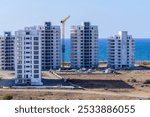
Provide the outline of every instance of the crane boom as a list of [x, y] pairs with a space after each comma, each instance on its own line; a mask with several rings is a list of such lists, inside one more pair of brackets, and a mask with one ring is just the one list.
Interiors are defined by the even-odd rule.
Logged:
[[71, 16], [69, 16], [65, 17], [62, 21], [61, 19], [61, 23], [65, 23], [70, 17]]
[[65, 17], [65, 18], [61, 20], [62, 28], [62, 68], [64, 68], [64, 64], [65, 52], [65, 46], [64, 42], [65, 38], [65, 22], [71, 17], [69, 16]]

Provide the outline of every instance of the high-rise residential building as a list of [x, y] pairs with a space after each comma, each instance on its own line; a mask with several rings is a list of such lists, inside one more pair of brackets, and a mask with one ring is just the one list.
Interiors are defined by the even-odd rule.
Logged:
[[5, 40], [3, 36], [0, 36], [0, 70], [5, 70]]
[[15, 83], [19, 85], [42, 85], [41, 76], [41, 31], [40, 27], [27, 27], [23, 30], [16, 31], [15, 36], [16, 40], [15, 38]]
[[2, 38], [1, 36], [0, 42], [1, 40], [0, 45], [0, 51], [1, 49], [0, 56], [1, 56], [0, 61], [0, 69], [3, 70], [14, 70], [14, 46], [15, 36], [12, 35], [11, 32], [4, 32], [4, 36]]
[[42, 70], [58, 69], [60, 68], [60, 64], [61, 60], [60, 56], [61, 48], [60, 30], [60, 26], [54, 26], [50, 23], [52, 22], [45, 22], [45, 26], [42, 28], [41, 32], [42, 48]]
[[72, 26], [71, 29], [71, 68], [79, 69], [82, 68], [93, 68], [98, 67], [98, 26], [91, 25], [90, 22], [83, 22], [82, 25]]
[[130, 34], [129, 36], [127, 31], [120, 31], [118, 35], [112, 36], [108, 38], [108, 42], [107, 46], [108, 44], [107, 50], [108, 48], [108, 67], [110, 67], [116, 69], [128, 69], [133, 67], [135, 62], [134, 57], [135, 44], [134, 40]]

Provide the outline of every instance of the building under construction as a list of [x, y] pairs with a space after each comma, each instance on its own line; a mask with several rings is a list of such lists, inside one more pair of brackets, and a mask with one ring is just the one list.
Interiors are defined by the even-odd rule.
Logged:
[[14, 63], [15, 65], [14, 56], [14, 46], [15, 36], [12, 35], [11, 32], [4, 32], [4, 36], [1, 36], [0, 39], [0, 70], [14, 70], [15, 68]]
[[98, 67], [98, 26], [91, 25], [90, 22], [85, 22], [81, 24], [83, 25], [72, 26], [71, 29], [71, 68], [77, 69], [84, 68], [93, 68]]
[[61, 51], [61, 43], [60, 34], [61, 36], [60, 31], [60, 26], [55, 26], [50, 23], [52, 22], [45, 22], [45, 24], [46, 25], [42, 26], [41, 31], [41, 37], [42, 43], [41, 41], [42, 51], [42, 70], [46, 70], [55, 69], [59, 69], [61, 64], [60, 62], [61, 60], [60, 53], [61, 53], [60, 49]]

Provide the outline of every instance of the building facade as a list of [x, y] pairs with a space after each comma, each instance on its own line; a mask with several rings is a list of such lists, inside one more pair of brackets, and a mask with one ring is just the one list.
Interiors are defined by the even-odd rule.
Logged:
[[108, 38], [107, 48], [108, 52], [107, 51], [108, 55], [108, 67], [110, 67], [114, 69], [129, 69], [133, 67], [134, 67], [135, 60], [134, 58], [135, 44], [134, 40], [130, 34], [129, 36], [127, 31], [120, 31], [118, 35], [112, 36]]
[[81, 24], [83, 25], [73, 26], [71, 28], [71, 68], [79, 69], [82, 68], [93, 68], [98, 67], [98, 26], [91, 25], [90, 22], [85, 22]]
[[23, 30], [16, 31], [15, 36], [16, 40], [15, 38], [15, 83], [19, 85], [42, 85], [41, 77], [41, 31], [40, 27], [27, 27]]
[[45, 26], [41, 29], [41, 33], [42, 47], [42, 70], [58, 69], [60, 68], [61, 60], [60, 55], [61, 49], [61, 45], [60, 30], [60, 26], [54, 26], [50, 23], [52, 22], [45, 22]]
[[15, 69], [14, 65], [15, 67], [14, 63], [15, 65], [14, 60], [14, 46], [15, 36], [12, 35], [11, 32], [4, 32], [4, 36], [0, 38], [0, 52], [1, 50], [0, 55], [0, 69], [3, 70], [13, 70]]
[[5, 40], [3, 36], [0, 36], [0, 70], [5, 70]]

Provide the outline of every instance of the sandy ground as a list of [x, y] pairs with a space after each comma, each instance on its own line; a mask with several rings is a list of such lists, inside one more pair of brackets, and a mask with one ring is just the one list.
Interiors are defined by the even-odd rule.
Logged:
[[[67, 90], [61, 89], [6, 89], [0, 88], [0, 99], [1, 99], [6, 95], [12, 95], [14, 100], [22, 99], [25, 100], [37, 99], [42, 100], [55, 100], [53, 99], [60, 100], [77, 100], [86, 100], [84, 99], [91, 100], [103, 100], [118, 99], [116, 100], [125, 99], [135, 100], [146, 99], [150, 99], [150, 84], [144, 84], [145, 80], [150, 80], [150, 69], [144, 70], [127, 70], [116, 71], [120, 74], [94, 74], [96, 75], [91, 74], [83, 75], [84, 74], [66, 75], [60, 75], [62, 76], [69, 79], [69, 81], [82, 87], [84, 88], [82, 89], [65, 89]], [[14, 74], [13, 72], [5, 71], [0, 71], [0, 77], [3, 79], [7, 79], [14, 78]], [[46, 77], [48, 79], [57, 79], [57, 77], [53, 75], [48, 72], [44, 72], [42, 77]], [[134, 82], [132, 81], [134, 78]]]
[[[131, 71], [117, 71], [121, 74], [107, 74], [89, 75], [64, 75], [64, 77], [70, 78], [70, 79], [72, 82], [84, 87], [86, 91], [90, 92], [89, 93], [99, 94], [99, 99], [146, 99], [150, 99], [150, 84], [145, 84], [143, 83], [147, 80], [150, 80], [150, 70], [135, 70]], [[133, 82], [132, 81], [133, 79], [137, 81]], [[93, 99], [98, 99], [95, 95], [95, 98]]]
[[6, 79], [10, 79], [14, 78], [15, 74], [15, 72], [13, 71], [0, 71], [0, 80], [1, 78]]

